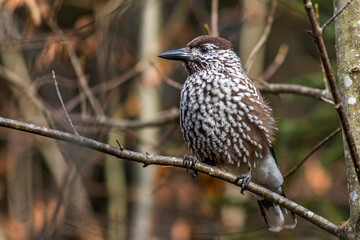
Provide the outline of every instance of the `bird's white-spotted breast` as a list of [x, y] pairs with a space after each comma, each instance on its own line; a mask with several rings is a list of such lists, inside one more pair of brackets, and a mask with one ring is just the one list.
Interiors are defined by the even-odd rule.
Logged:
[[270, 115], [270, 110], [262, 100], [255, 87], [249, 79], [238, 70], [228, 66], [226, 67], [232, 69], [231, 74], [211, 69], [205, 69], [190, 74], [183, 87], [181, 94], [180, 108], [181, 120], [181, 126], [185, 141], [194, 154], [201, 160], [229, 164], [239, 166], [243, 164], [256, 166], [258, 160], [261, 160], [268, 152], [269, 145], [271, 140], [273, 119]]

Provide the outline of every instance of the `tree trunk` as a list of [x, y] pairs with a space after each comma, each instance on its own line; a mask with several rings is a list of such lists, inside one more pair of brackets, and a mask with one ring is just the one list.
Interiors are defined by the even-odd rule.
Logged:
[[[142, 165], [136, 164], [137, 182], [137, 197], [134, 210], [133, 222], [131, 226], [132, 230], [131, 236], [134, 240], [150, 238], [152, 223], [152, 218], [153, 198], [152, 189], [154, 185], [155, 172], [156, 168], [150, 167], [144, 170]], [[154, 58], [159, 52], [158, 38], [160, 29], [161, 17], [161, 1], [157, 0], [143, 0], [144, 7], [139, 38], [139, 45], [140, 51], [139, 58], [141, 59], [145, 57], [149, 59]], [[146, 68], [142, 74], [140, 83], [137, 90], [141, 106], [140, 115], [141, 120], [156, 117], [160, 109], [159, 86], [160, 80], [158, 75], [150, 68]], [[148, 129], [139, 130], [139, 137], [142, 142], [138, 145], [138, 150], [143, 153], [148, 152], [151, 154], [157, 154], [153, 144], [159, 142], [158, 129]]]
[[[359, 63], [360, 49], [360, 0], [354, 0], [337, 18], [335, 22], [335, 30], [338, 78], [338, 86], [342, 99], [350, 127], [358, 150], [360, 149], [360, 99], [360, 67]], [[346, 173], [347, 177], [349, 195], [350, 217], [343, 226], [348, 239], [360, 239], [360, 187], [346, 141], [344, 141]], [[349, 0], [334, 0], [334, 12], [338, 12]]]

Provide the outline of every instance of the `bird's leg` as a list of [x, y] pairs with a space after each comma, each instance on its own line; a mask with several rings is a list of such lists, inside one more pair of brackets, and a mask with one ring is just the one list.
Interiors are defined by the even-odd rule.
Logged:
[[237, 176], [235, 180], [235, 184], [237, 184], [241, 178], [243, 180], [241, 184], [241, 194], [243, 194], [243, 193], [247, 188], [247, 187], [251, 180], [251, 168], [249, 167], [247, 172], [245, 174], [241, 174]]
[[188, 173], [189, 168], [192, 168], [193, 170], [192, 178], [193, 176], [193, 178], [197, 178], [198, 176], [198, 172], [195, 170], [193, 168], [198, 160], [196, 157], [192, 156], [190, 156], [185, 155], [184, 154], [183, 163], [185, 166], [187, 170]]

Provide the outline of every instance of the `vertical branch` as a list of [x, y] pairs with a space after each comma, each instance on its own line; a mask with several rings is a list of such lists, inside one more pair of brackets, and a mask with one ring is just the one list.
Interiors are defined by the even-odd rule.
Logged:
[[[133, 169], [133, 174], [136, 178], [137, 195], [134, 210], [132, 213], [131, 236], [132, 239], [146, 239], [150, 238], [153, 203], [153, 196], [151, 193], [151, 189], [154, 183], [156, 168], [151, 168], [144, 172], [142, 165], [136, 165]], [[161, 0], [143, 0], [144, 4], [144, 9], [141, 18], [141, 25], [139, 42], [138, 46], [140, 59], [154, 57], [160, 52], [158, 35], [159, 37], [161, 18]], [[160, 108], [160, 100], [158, 86], [161, 81], [159, 74], [153, 74], [157, 71], [148, 66], [141, 75], [141, 80], [137, 86], [137, 96], [139, 100], [141, 108], [138, 116], [142, 120], [156, 116]], [[141, 141], [138, 146], [139, 152], [145, 152], [149, 151], [154, 154], [155, 150], [151, 142], [159, 142], [158, 129], [143, 129], [138, 132], [138, 136]]]
[[[322, 61], [321, 64], [321, 68], [323, 75], [323, 80], [326, 92], [327, 91], [329, 91], [329, 88], [326, 76], [325, 70]], [[317, 3], [314, 5], [315, 9], [315, 16], [318, 24], [320, 24], [319, 19], [319, 5]]]
[[304, 0], [305, 10], [306, 10], [311, 27], [311, 33], [314, 39], [319, 52], [320, 58], [324, 68], [326, 76], [329, 82], [330, 87], [334, 101], [335, 107], [339, 116], [343, 130], [346, 142], [348, 145], [350, 153], [355, 169], [358, 180], [360, 180], [360, 159], [357, 150], [353, 135], [352, 135], [349, 123], [345, 113], [344, 107], [339, 93], [337, 89], [336, 82], [331, 65], [330, 61], [328, 57], [324, 41], [322, 35], [322, 30], [317, 21], [312, 4], [312, 0]]
[[56, 90], [58, 97], [60, 101], [62, 107], [64, 111], [66, 118], [72, 129], [75, 135], [79, 135], [74, 126], [67, 112], [61, 95], [56, 78], [55, 71], [52, 71], [52, 76]]
[[212, 35], [215, 36], [219, 36], [218, 23], [218, 0], [212, 0], [211, 11], [211, 23]]

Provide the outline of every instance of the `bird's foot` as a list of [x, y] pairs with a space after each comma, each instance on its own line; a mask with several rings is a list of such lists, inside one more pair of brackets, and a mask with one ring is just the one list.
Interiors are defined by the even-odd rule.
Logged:
[[193, 170], [192, 177], [196, 179], [198, 177], [198, 173], [197, 171], [193, 169], [195, 165], [198, 160], [196, 157], [192, 156], [190, 156], [184, 155], [183, 162], [183, 163], [185, 166], [188, 173], [189, 168], [191, 168]]
[[249, 184], [251, 180], [251, 168], [249, 167], [248, 171], [244, 174], [242, 174], [238, 175], [236, 179], [235, 180], [235, 184], [237, 184], [241, 178], [243, 180], [241, 184], [241, 194], [243, 194], [243, 193], [247, 188], [247, 187]]

